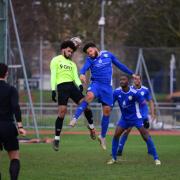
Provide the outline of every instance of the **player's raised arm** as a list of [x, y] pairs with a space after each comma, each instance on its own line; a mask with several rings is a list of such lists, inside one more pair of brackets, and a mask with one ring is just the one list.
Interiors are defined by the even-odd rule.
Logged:
[[85, 74], [89, 69], [91, 65], [90, 60], [87, 58], [84, 65], [83, 66], [80, 71], [80, 74], [86, 75]]
[[87, 58], [85, 63], [83, 67], [81, 68], [80, 73], [80, 80], [83, 81], [81, 82], [86, 84], [87, 80], [86, 82], [86, 78], [85, 74], [89, 69], [91, 65], [90, 60]]
[[83, 91], [83, 87], [78, 75], [77, 67], [73, 62], [73, 68], [74, 80], [75, 84], [79, 87], [81, 91]]
[[112, 63], [121, 70], [126, 73], [130, 75], [133, 75], [134, 74], [133, 71], [132, 71], [125, 65], [118, 60], [118, 58], [111, 53]]

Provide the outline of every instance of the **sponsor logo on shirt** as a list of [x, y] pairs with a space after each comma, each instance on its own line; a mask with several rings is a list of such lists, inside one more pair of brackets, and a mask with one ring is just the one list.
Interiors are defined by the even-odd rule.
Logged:
[[61, 69], [72, 70], [72, 67], [67, 65], [60, 64], [60, 67]]
[[104, 57], [108, 57], [108, 54], [104, 54]]
[[128, 96], [128, 98], [131, 102], [132, 99], [132, 96]]
[[97, 62], [102, 63], [102, 60], [101, 59]]

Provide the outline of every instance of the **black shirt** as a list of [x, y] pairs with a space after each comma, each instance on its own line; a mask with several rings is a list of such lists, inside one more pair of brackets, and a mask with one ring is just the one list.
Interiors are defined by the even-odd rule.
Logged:
[[17, 122], [21, 122], [22, 121], [21, 116], [21, 112], [19, 104], [19, 100], [18, 93], [15, 87], [11, 86], [4, 81], [2, 80], [0, 80], [0, 122], [3, 121], [14, 121], [14, 115]]

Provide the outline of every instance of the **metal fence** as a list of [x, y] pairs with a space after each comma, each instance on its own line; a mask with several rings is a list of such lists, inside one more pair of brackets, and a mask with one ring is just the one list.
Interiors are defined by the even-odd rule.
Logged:
[[[156, 129], [172, 129], [176, 128], [176, 129], [180, 128], [180, 103], [158, 103], [156, 110], [159, 109], [160, 114], [157, 117], [157, 123], [151, 123], [151, 128]], [[57, 118], [57, 105], [53, 103], [46, 103], [42, 104], [34, 104], [34, 106], [37, 122], [38, 128], [54, 128], [55, 119]], [[31, 113], [30, 106], [27, 102], [26, 104], [21, 104], [21, 108], [23, 117], [24, 119], [24, 126], [27, 128], [34, 128], [34, 126]], [[93, 112], [94, 120], [94, 124], [98, 127], [100, 126], [102, 113], [102, 109], [101, 104], [97, 103], [91, 103], [90, 106]], [[118, 106], [116, 104], [111, 113], [109, 127], [115, 127], [116, 123], [119, 119], [121, 114]], [[67, 127], [70, 120], [73, 115], [74, 112], [77, 107], [75, 104], [69, 102], [68, 107], [68, 111], [64, 122], [64, 126]], [[82, 115], [79, 120], [78, 123], [78, 127], [84, 127], [87, 123], [84, 117], [84, 115]]]

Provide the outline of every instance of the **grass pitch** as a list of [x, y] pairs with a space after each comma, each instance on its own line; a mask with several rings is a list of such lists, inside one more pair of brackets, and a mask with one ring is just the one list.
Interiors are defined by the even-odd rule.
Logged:
[[[134, 179], [143, 180], [180, 180], [180, 136], [152, 136], [157, 149], [162, 165], [160, 166], [155, 166], [153, 158], [147, 155], [147, 151], [146, 146], [140, 136], [130, 135], [124, 150], [122, 163], [111, 165], [106, 164], [107, 160], [111, 159], [110, 152], [111, 154], [111, 144], [112, 136], [107, 136], [107, 141], [108, 149], [105, 151], [101, 149], [97, 140], [95, 141], [91, 140], [88, 135], [63, 135], [61, 139], [61, 144], [60, 151], [56, 152], [52, 150], [51, 144], [20, 144], [21, 154], [21, 170], [19, 180], [119, 180], [117, 179], [126, 180], [136, 180]], [[9, 178], [8, 170], [9, 162], [6, 154], [4, 151], [1, 153], [0, 168], [2, 176], [2, 180], [8, 180]]]

